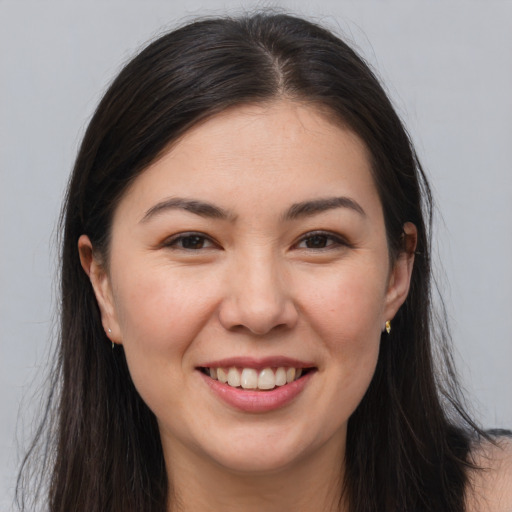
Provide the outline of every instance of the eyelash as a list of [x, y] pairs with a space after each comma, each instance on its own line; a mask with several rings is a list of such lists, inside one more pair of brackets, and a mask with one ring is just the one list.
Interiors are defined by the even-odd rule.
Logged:
[[[349, 243], [341, 237], [332, 233], [323, 231], [315, 231], [305, 234], [297, 243], [293, 244], [293, 248], [315, 251], [321, 251], [334, 249], [341, 246], [350, 247]], [[162, 245], [174, 249], [189, 251], [197, 251], [210, 248], [218, 245], [211, 238], [200, 232], [189, 232], [175, 235], [164, 242]], [[316, 239], [319, 244], [325, 243], [325, 245], [320, 247], [300, 247], [300, 245]], [[186, 247], [187, 241], [195, 245], [199, 243], [200, 247]], [[204, 247], [205, 242], [208, 246]]]
[[[314, 251], [322, 251], [334, 249], [341, 247], [350, 247], [350, 244], [344, 239], [340, 236], [329, 232], [321, 231], [316, 231], [305, 234], [295, 245], [296, 248]], [[327, 244], [323, 247], [300, 247], [300, 244], [309, 241], [316, 238], [318, 242], [323, 240]]]
[[[165, 241], [162, 246], [174, 249], [189, 251], [198, 251], [204, 249], [208, 249], [215, 246], [219, 246], [211, 238], [202, 233], [198, 232], [189, 232], [187, 233], [181, 233], [173, 236]], [[202, 247], [195, 248], [187, 247], [183, 246], [184, 242], [188, 241], [192, 241], [192, 239], [196, 239], [196, 241], [201, 243]], [[210, 245], [207, 247], [203, 247], [204, 243], [208, 243]], [[181, 246], [178, 245], [181, 243]]]

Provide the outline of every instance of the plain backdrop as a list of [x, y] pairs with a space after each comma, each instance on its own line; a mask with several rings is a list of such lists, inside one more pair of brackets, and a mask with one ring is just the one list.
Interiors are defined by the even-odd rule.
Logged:
[[438, 273], [450, 317], [458, 365], [478, 420], [486, 427], [512, 427], [512, 5], [511, 1], [343, 0], [311, 0], [265, 3], [208, 0], [72, 1], [21, 0], [0, 2], [0, 480], [0, 510], [10, 509], [16, 471], [38, 405], [48, 349], [53, 337], [57, 299], [55, 226], [66, 183], [80, 139], [102, 92], [123, 64], [141, 45], [169, 28], [200, 15], [234, 13], [270, 5], [310, 17], [343, 35], [357, 47], [379, 74], [409, 130], [433, 185], [439, 212], [434, 239]]

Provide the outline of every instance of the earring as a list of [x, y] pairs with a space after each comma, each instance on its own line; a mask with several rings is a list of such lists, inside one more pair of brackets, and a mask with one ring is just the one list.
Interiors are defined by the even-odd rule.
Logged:
[[[109, 334], [113, 333], [112, 332], [111, 328], [109, 328], [107, 329]], [[114, 343], [112, 340], [112, 350], [114, 350]]]
[[391, 323], [389, 320], [385, 322], [385, 329], [388, 335], [389, 333], [390, 335], [391, 329]]

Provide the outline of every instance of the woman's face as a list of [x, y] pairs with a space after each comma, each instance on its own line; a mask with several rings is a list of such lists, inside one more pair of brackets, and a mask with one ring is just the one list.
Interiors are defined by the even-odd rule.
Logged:
[[102, 313], [105, 330], [111, 329], [110, 338], [123, 346], [134, 385], [157, 419], [167, 460], [194, 458], [239, 471], [274, 471], [317, 456], [340, 458], [343, 454], [347, 423], [363, 396], [374, 374], [384, 322], [392, 318], [405, 298], [413, 259], [404, 255], [390, 263], [381, 204], [371, 174], [367, 152], [361, 141], [349, 130], [331, 123], [313, 107], [285, 101], [265, 105], [241, 107], [224, 112], [192, 129], [160, 159], [139, 176], [121, 200], [114, 215], [108, 272], [90, 256], [86, 236], [80, 242], [82, 261], [93, 283]]

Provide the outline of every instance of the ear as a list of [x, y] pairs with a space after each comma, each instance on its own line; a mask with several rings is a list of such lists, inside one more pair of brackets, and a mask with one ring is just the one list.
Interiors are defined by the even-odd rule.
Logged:
[[408, 222], [403, 225], [404, 236], [403, 250], [398, 256], [391, 270], [386, 297], [384, 312], [384, 317], [382, 320], [382, 324], [394, 317], [400, 307], [405, 301], [409, 291], [411, 277], [413, 268], [415, 251], [417, 244], [417, 228], [413, 223]]
[[115, 343], [121, 343], [121, 334], [117, 317], [110, 279], [108, 274], [103, 264], [94, 252], [92, 244], [88, 236], [84, 235], [79, 237], [78, 248], [81, 264], [91, 282], [101, 314], [102, 324], [108, 338]]

